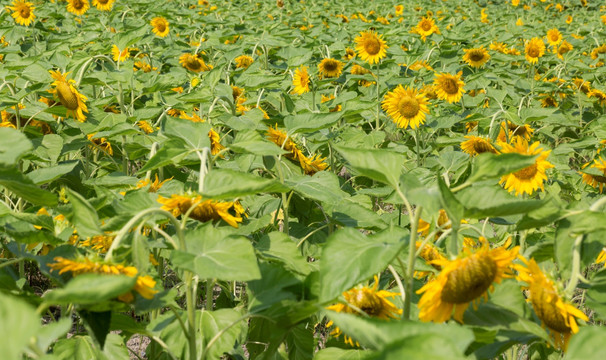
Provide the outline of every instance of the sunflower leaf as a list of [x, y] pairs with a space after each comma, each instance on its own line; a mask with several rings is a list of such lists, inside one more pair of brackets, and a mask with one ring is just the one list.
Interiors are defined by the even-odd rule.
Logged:
[[357, 149], [333, 145], [336, 150], [340, 153], [356, 172], [371, 179], [390, 185], [395, 189], [398, 185], [400, 175], [405, 159], [403, 155], [384, 149]]
[[507, 153], [498, 155], [490, 153], [483, 153], [476, 157], [472, 173], [466, 181], [470, 183], [500, 177], [533, 165], [538, 155], [531, 156], [514, 153]]

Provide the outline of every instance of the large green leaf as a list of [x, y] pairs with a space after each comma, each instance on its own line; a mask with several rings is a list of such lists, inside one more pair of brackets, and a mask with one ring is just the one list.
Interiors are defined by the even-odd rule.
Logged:
[[585, 327], [582, 327], [578, 333], [572, 336], [566, 352], [565, 360], [600, 360], [604, 357], [601, 349], [604, 343], [604, 339], [606, 339], [606, 328], [602, 326], [589, 326]]
[[472, 218], [498, 217], [519, 214], [524, 214], [537, 209], [546, 204], [545, 200], [525, 200], [522, 198], [511, 195], [506, 191], [498, 186], [479, 186], [472, 186], [458, 192], [455, 197], [464, 208], [465, 217]]
[[43, 298], [47, 302], [53, 304], [67, 304], [72, 303], [84, 305], [89, 304], [95, 304], [107, 300], [115, 298], [120, 295], [127, 293], [135, 285], [136, 277], [131, 277], [124, 275], [83, 274], [77, 276], [70, 280], [64, 288], [55, 289], [46, 293]]
[[145, 164], [138, 172], [140, 174], [171, 164], [176, 165], [188, 155], [188, 150], [184, 148], [184, 144], [182, 140], [178, 139], [173, 139], [164, 143], [163, 147], [158, 150]]
[[350, 350], [342, 349], [334, 347], [328, 347], [321, 350], [316, 353], [313, 358], [315, 360], [360, 360], [365, 359], [369, 355], [370, 351], [366, 350]]
[[48, 183], [59, 178], [64, 175], [70, 172], [78, 165], [78, 161], [68, 161], [68, 162], [57, 164], [53, 166], [44, 168], [39, 168], [27, 174], [27, 177], [37, 185], [44, 184]]
[[[242, 344], [247, 330], [247, 321], [243, 318], [241, 313], [233, 309], [222, 309], [215, 311], [200, 311], [198, 331], [200, 331], [201, 347], [206, 359], [220, 359], [224, 353], [229, 351], [239, 344]], [[209, 344], [212, 339], [213, 344]]]
[[20, 131], [6, 127], [0, 127], [0, 165], [13, 165], [27, 152], [33, 148], [31, 141]]
[[210, 130], [210, 125], [207, 123], [203, 123], [193, 122], [185, 119], [167, 118], [164, 124], [163, 131], [168, 137], [181, 139], [189, 150], [201, 150], [205, 147], [210, 147], [210, 140], [208, 134]]
[[3, 186], [17, 196], [33, 204], [44, 206], [52, 206], [56, 205], [58, 200], [56, 195], [40, 188], [36, 185], [28, 178], [21, 173], [19, 171], [16, 167], [0, 165], [0, 186]]
[[207, 174], [204, 180], [204, 187], [203, 196], [217, 199], [231, 199], [261, 193], [287, 192], [289, 188], [272, 179], [263, 178], [252, 174], [226, 169], [219, 169], [211, 171]]
[[405, 160], [404, 156], [389, 150], [381, 149], [357, 149], [340, 146], [333, 146], [340, 153], [356, 172], [371, 179], [387, 184], [395, 188], [397, 187], [400, 175]]
[[65, 360], [84, 360], [97, 359], [101, 357], [100, 352], [93, 342], [93, 340], [88, 336], [77, 335], [67, 339], [58, 340], [53, 349], [53, 353], [58, 359]]
[[349, 195], [340, 188], [338, 176], [330, 172], [322, 171], [323, 172], [318, 172], [312, 176], [295, 176], [286, 180], [285, 183], [292, 188], [295, 192], [303, 197], [327, 203], [332, 203], [349, 196]]
[[2, 357], [8, 360], [21, 359], [21, 355], [29, 343], [31, 338], [37, 334], [40, 329], [40, 320], [34, 309], [28, 305], [25, 301], [4, 294], [0, 291], [0, 317], [3, 321], [0, 321], [0, 347], [2, 350]]
[[300, 250], [292, 239], [287, 235], [282, 232], [277, 232], [275, 231], [262, 237], [255, 246], [256, 250], [260, 252], [262, 257], [269, 261], [275, 261], [283, 264], [288, 270], [305, 275], [309, 273], [311, 269], [306, 260], [302, 255]]
[[374, 235], [366, 236], [354, 228], [344, 228], [335, 232], [327, 239], [327, 243], [322, 252], [322, 261], [320, 267], [320, 302], [329, 301], [359, 283], [368, 279], [373, 275], [385, 269], [398, 254], [403, 247], [407, 245], [408, 239], [408, 232], [401, 228], [393, 228], [382, 231]]
[[264, 139], [255, 131], [240, 131], [235, 137], [233, 142], [229, 147], [236, 152], [242, 153], [246, 153], [269, 156], [274, 155], [276, 156], [287, 153], [287, 152], [274, 144]]
[[534, 164], [537, 156], [529, 156], [516, 153], [494, 154], [488, 152], [478, 155], [475, 159], [475, 161], [471, 176], [467, 180], [467, 182], [474, 182], [499, 177], [517, 171]]
[[73, 207], [73, 218], [72, 220], [76, 227], [80, 236], [86, 237], [90, 237], [102, 234], [100, 227], [100, 222], [96, 211], [92, 205], [80, 194], [72, 190], [68, 189], [67, 194], [68, 194], [68, 198]]
[[335, 112], [331, 113], [309, 113], [299, 114], [292, 116], [288, 116], [284, 119], [284, 123], [290, 134], [301, 132], [310, 132], [329, 127], [336, 123], [343, 115], [339, 112]]
[[590, 283], [590, 287], [587, 291], [587, 295], [586, 306], [595, 311], [598, 318], [602, 320], [606, 320], [606, 269], [602, 269], [602, 270], [595, 274]]

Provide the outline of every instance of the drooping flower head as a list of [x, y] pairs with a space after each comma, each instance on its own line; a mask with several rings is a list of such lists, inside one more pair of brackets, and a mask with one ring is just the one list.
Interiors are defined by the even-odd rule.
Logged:
[[33, 10], [36, 9], [31, 2], [24, 1], [18, 0], [14, 0], [12, 4], [14, 6], [8, 6], [8, 9], [12, 10], [11, 16], [14, 18], [16, 23], [20, 25], [28, 26], [34, 21], [35, 17]]
[[190, 211], [189, 217], [201, 222], [216, 221], [221, 219], [230, 225], [237, 228], [239, 223], [243, 221], [242, 217], [245, 213], [244, 209], [241, 204], [237, 201], [232, 202], [228, 201], [202, 200], [201, 195], [183, 195], [173, 194], [170, 198], [158, 197], [158, 202], [163, 204], [162, 209], [169, 211], [176, 217], [180, 215], [185, 214]]
[[501, 153], [517, 153], [527, 155], [539, 155], [533, 164], [529, 166], [501, 177], [499, 183], [504, 184], [504, 188], [510, 192], [515, 192], [515, 196], [525, 193], [532, 195], [534, 191], [539, 189], [544, 190], [544, 183], [547, 179], [546, 170], [555, 166], [546, 160], [552, 150], [543, 150], [539, 142], [535, 142], [531, 145], [525, 140], [518, 137], [512, 144], [504, 143], [500, 143], [501, 149]]
[[462, 97], [463, 93], [467, 92], [463, 88], [465, 84], [461, 79], [462, 73], [461, 71], [455, 75], [447, 73], [443, 73], [437, 74], [436, 72], [434, 83], [436, 90], [437, 95], [440, 100], [444, 100], [450, 103], [454, 103], [459, 101]]
[[255, 60], [251, 57], [247, 55], [243, 55], [236, 57], [234, 60], [236, 64], [236, 68], [241, 68], [245, 69], [249, 67], [254, 61]]
[[570, 52], [573, 48], [572, 44], [565, 40], [560, 43], [560, 44], [554, 51], [559, 59], [563, 59], [563, 55], [566, 53]]
[[[600, 156], [598, 159], [594, 159], [594, 163], [590, 167], [598, 170], [603, 175], [596, 175], [588, 173], [582, 172], [582, 181], [594, 188], [598, 189], [601, 194], [606, 183], [606, 160]], [[585, 168], [591, 164], [587, 163], [582, 167]]]
[[75, 15], [81, 16], [82, 15], [87, 12], [90, 7], [89, 1], [87, 0], [67, 0], [68, 4], [67, 7], [67, 11]]
[[464, 53], [463, 60], [471, 66], [475, 68], [480, 68], [489, 61], [490, 57], [489, 53], [483, 47], [479, 47], [481, 48], [464, 49]]
[[285, 157], [299, 163], [305, 174], [312, 175], [319, 171], [327, 170], [328, 165], [325, 161], [326, 158], [323, 158], [316, 154], [311, 156], [311, 158], [305, 156], [294, 141], [283, 131], [278, 129], [277, 124], [275, 128], [269, 127], [266, 135], [268, 140], [269, 140], [283, 149], [288, 152]]
[[371, 65], [377, 63], [386, 56], [386, 50], [388, 47], [382, 37], [383, 36], [378, 34], [371, 30], [366, 32], [361, 32], [359, 36], [353, 40], [357, 43], [355, 48], [358, 55], [362, 60], [367, 62]]
[[50, 85], [55, 87], [48, 91], [54, 94], [59, 101], [67, 110], [67, 117], [71, 116], [83, 123], [86, 119], [85, 112], [88, 113], [87, 105], [85, 104], [87, 97], [79, 93], [76, 87], [76, 83], [73, 79], [67, 80], [66, 77], [69, 73], [62, 74], [60, 71], [51, 71], [49, 72], [55, 81]]
[[[370, 70], [356, 64], [355, 64], [350, 68], [350, 73], [353, 75], [364, 75], [369, 74], [374, 75]], [[374, 84], [376, 82], [362, 79], [358, 81], [359, 86], [368, 87]]]
[[87, 138], [92, 142], [91, 147], [94, 149], [99, 149], [110, 155], [110, 156], [113, 155], [113, 150], [111, 144], [107, 139], [103, 137], [97, 138], [95, 136], [96, 133], [92, 133], [87, 135]]
[[528, 124], [518, 125], [514, 123], [509, 121], [501, 122], [501, 126], [499, 134], [497, 138], [497, 142], [507, 142], [511, 143], [518, 137], [528, 141], [530, 140], [534, 131]]
[[525, 48], [525, 57], [528, 62], [532, 64], [538, 63], [538, 59], [544, 55], [545, 51], [545, 44], [541, 38], [535, 37], [528, 41], [527, 42]]
[[169, 22], [163, 17], [156, 17], [151, 20], [150, 25], [153, 27], [152, 32], [156, 35], [160, 37], [165, 37], [168, 35], [169, 31]]
[[294, 89], [293, 87], [292, 93], [298, 94], [300, 95], [310, 91], [310, 78], [306, 66], [302, 66], [295, 70], [293, 77], [293, 83]]
[[518, 280], [528, 283], [529, 299], [537, 316], [548, 330], [557, 348], [566, 351], [569, 340], [571, 336], [579, 331], [577, 319], [588, 321], [587, 316], [573, 305], [563, 299], [555, 283], [546, 275], [542, 271], [534, 259], [527, 260], [521, 256], [525, 266], [519, 265], [514, 266], [518, 273]]
[[194, 54], [186, 53], [181, 55], [179, 59], [179, 63], [185, 68], [196, 73], [203, 71], [207, 71], [213, 68], [205, 63], [200, 54]]
[[496, 154], [498, 152], [488, 137], [474, 136], [469, 135], [464, 138], [468, 139], [460, 144], [461, 148], [464, 152], [469, 154], [473, 157], [482, 153], [488, 152]]
[[330, 58], [324, 58], [318, 66], [319, 75], [321, 79], [324, 78], [337, 78], [341, 75], [343, 67], [343, 63], [338, 60]]
[[508, 251], [505, 247], [490, 249], [489, 244], [486, 239], [481, 237], [480, 241], [482, 246], [475, 250], [466, 247], [456, 260], [438, 259], [430, 263], [440, 266], [442, 270], [437, 276], [422, 287], [417, 293], [423, 294], [418, 304], [420, 310], [419, 317], [421, 321], [445, 322], [452, 317], [459, 322], [463, 322], [463, 314], [472, 302], [478, 302], [482, 297], [487, 298], [487, 293], [492, 287], [494, 283], [500, 283], [503, 278], [512, 277], [510, 266], [517, 256], [519, 247], [515, 247]]
[[411, 88], [399, 85], [392, 91], [387, 93], [382, 103], [382, 107], [397, 125], [400, 128], [409, 128], [415, 129], [425, 122], [425, 118], [429, 111], [427, 107], [427, 101], [423, 93]]
[[126, 47], [122, 50], [119, 49], [117, 45], [113, 44], [115, 45], [112, 45], [112, 51], [111, 49], [113, 60], [116, 62], [123, 62], [130, 57], [129, 47]]

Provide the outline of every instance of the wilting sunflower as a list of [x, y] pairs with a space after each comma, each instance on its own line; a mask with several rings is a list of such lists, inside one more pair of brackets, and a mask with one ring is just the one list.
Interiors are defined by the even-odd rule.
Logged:
[[68, 4], [67, 7], [67, 11], [75, 15], [81, 16], [82, 15], [90, 8], [90, 5], [88, 0], [67, 0]]
[[465, 136], [466, 139], [469, 139], [460, 144], [461, 148], [464, 152], [469, 154], [473, 157], [482, 153], [488, 152], [496, 154], [498, 152], [491, 142], [490, 138], [486, 137], [476, 136]]
[[420, 35], [422, 40], [425, 41], [428, 36], [435, 33], [440, 35], [440, 31], [435, 23], [434, 19], [430, 17], [423, 17], [416, 26], [412, 28], [411, 32]]
[[92, 142], [91, 147], [94, 149], [100, 149], [110, 155], [110, 156], [113, 155], [113, 150], [111, 146], [111, 144], [107, 139], [103, 137], [99, 138], [94, 137], [96, 133], [92, 133], [87, 135], [87, 138]]
[[301, 156], [299, 160], [301, 167], [306, 175], [313, 175], [318, 172], [326, 170], [329, 166], [326, 162], [326, 157], [322, 158], [319, 154], [315, 154], [310, 157], [305, 156]]
[[534, 131], [528, 124], [518, 125], [514, 123], [509, 121], [501, 122], [501, 126], [499, 134], [497, 138], [497, 142], [511, 142], [518, 137], [522, 138], [527, 141], [529, 141]]
[[[425, 260], [427, 264], [431, 266], [438, 271], [442, 271], [442, 267], [432, 262], [436, 260], [442, 261], [446, 259], [435, 245], [428, 243], [421, 250], [418, 256]], [[429, 271], [415, 271], [414, 276], [417, 278], [423, 278], [434, 275]], [[415, 245], [417, 250], [418, 251], [424, 241], [416, 241]]]
[[481, 48], [465, 49], [464, 50], [465, 53], [462, 59], [471, 66], [475, 68], [480, 68], [489, 61], [490, 57], [488, 53], [483, 47], [479, 47]]
[[59, 101], [67, 110], [66, 116], [69, 117], [70, 115], [80, 122], [84, 122], [86, 119], [84, 112], [89, 113], [86, 104], [87, 97], [79, 93], [75, 86], [76, 84], [74, 80], [67, 80], [66, 77], [69, 73], [62, 74], [61, 72], [51, 70], [50, 73], [55, 81], [50, 85], [55, 87], [48, 92], [53, 93]]
[[173, 194], [170, 198], [166, 198], [159, 196], [157, 201], [163, 205], [161, 209], [170, 211], [175, 217], [188, 212], [193, 205], [196, 207], [190, 212], [189, 217], [201, 222], [214, 221], [221, 219], [230, 225], [237, 228], [239, 223], [243, 221], [242, 217], [245, 213], [244, 209], [238, 201], [229, 202], [210, 200], [202, 200], [202, 196], [198, 195], [181, 195]]
[[211, 154], [214, 155], [218, 154], [222, 150], [226, 148], [220, 143], [221, 136], [220, 138], [220, 136], [217, 132], [212, 129], [211, 129], [208, 134], [209, 138], [211, 142]]
[[598, 59], [599, 55], [604, 54], [606, 53], [606, 44], [603, 44], [593, 49], [590, 54], [590, 57], [594, 60]]
[[188, 53], [184, 53], [179, 58], [179, 63], [185, 68], [196, 73], [203, 71], [207, 71], [211, 69], [204, 61], [199, 54], [196, 55]]
[[93, 250], [97, 251], [101, 253], [106, 253], [110, 248], [116, 235], [108, 234], [98, 235], [91, 237], [89, 237], [85, 240], [78, 242], [78, 246], [91, 248]]
[[386, 50], [388, 47], [385, 42], [382, 38], [382, 35], [380, 35], [371, 30], [366, 32], [361, 32], [359, 36], [353, 40], [357, 43], [355, 48], [359, 57], [364, 61], [368, 62], [370, 65], [377, 63], [386, 56]]
[[251, 57], [247, 55], [243, 55], [236, 57], [234, 60], [236, 64], [236, 68], [241, 68], [245, 69], [249, 67], [254, 61], [255, 60]]
[[510, 273], [510, 266], [517, 256], [519, 247], [515, 247], [508, 251], [505, 247], [490, 249], [488, 241], [484, 238], [480, 237], [481, 248], [474, 250], [466, 247], [456, 260], [441, 259], [433, 260], [432, 263], [443, 268], [437, 277], [430, 281], [416, 292], [423, 295], [417, 304], [420, 310], [419, 317], [422, 321], [444, 322], [453, 317], [453, 309], [455, 321], [462, 322], [464, 313], [471, 303], [479, 301], [482, 297], [486, 298], [488, 290], [492, 289], [493, 283], [500, 283], [503, 278], [513, 277]]
[[553, 29], [547, 31], [547, 38], [548, 44], [555, 47], [556, 46], [562, 41], [562, 35], [558, 29], [557, 28], [553, 28]]
[[266, 135], [268, 140], [279, 146], [283, 149], [288, 152], [285, 157], [299, 163], [305, 174], [312, 175], [319, 171], [322, 171], [328, 168], [328, 164], [325, 161], [326, 158], [322, 158], [318, 155], [314, 155], [310, 158], [304, 155], [297, 145], [285, 132], [278, 129], [276, 124], [275, 129], [270, 126]]
[[[356, 64], [355, 64], [350, 68], [350, 73], [353, 75], [362, 75], [369, 74], [374, 75], [370, 70]], [[376, 83], [373, 81], [363, 80], [363, 79], [358, 81], [359, 86], [367, 87], [372, 85]]]
[[443, 73], [437, 74], [436, 72], [434, 83], [436, 90], [437, 95], [440, 100], [444, 100], [450, 103], [458, 102], [462, 97], [463, 93], [467, 92], [463, 88], [465, 84], [461, 79], [462, 73], [461, 71], [455, 75], [452, 75], [447, 73]]
[[558, 103], [555, 97], [551, 94], [540, 94], [540, 99], [542, 108], [543, 107], [558, 107]]
[[98, 10], [103, 11], [111, 11], [114, 3], [115, 3], [115, 0], [92, 0], [92, 4], [94, 7], [95, 5]]
[[539, 58], [543, 56], [545, 52], [545, 44], [541, 38], [535, 37], [528, 41], [527, 42], [525, 48], [525, 57], [528, 62], [532, 64], [536, 64]]
[[427, 101], [423, 93], [415, 89], [399, 85], [392, 91], [387, 93], [382, 103], [382, 107], [397, 125], [400, 128], [406, 129], [409, 125], [413, 129], [415, 129], [425, 122], [425, 118], [429, 111], [427, 107]]
[[554, 51], [559, 59], [563, 59], [563, 55], [568, 52], [572, 50], [573, 48], [572, 43], [571, 45], [568, 41], [564, 40]]
[[588, 97], [598, 99], [598, 103], [602, 106], [606, 106], [606, 93], [598, 89], [591, 89], [587, 94]]
[[324, 78], [337, 78], [341, 75], [343, 67], [343, 63], [338, 60], [330, 58], [324, 58], [318, 66], [319, 75], [321, 79]]
[[116, 62], [123, 62], [130, 57], [129, 47], [124, 48], [122, 51], [118, 48], [118, 46], [114, 44], [111, 49], [113, 60]]
[[155, 178], [153, 182], [148, 178], [143, 179], [138, 181], [136, 185], [135, 189], [140, 189], [145, 187], [149, 185], [147, 192], [151, 193], [155, 193], [167, 182], [173, 179], [172, 177], [164, 180], [160, 182], [157, 174], [155, 174]]
[[544, 190], [544, 181], [548, 180], [545, 171], [555, 166], [546, 160], [552, 150], [543, 150], [540, 146], [540, 142], [535, 142], [531, 145], [525, 140], [521, 138], [516, 138], [512, 144], [504, 143], [500, 143], [502, 153], [517, 153], [527, 155], [539, 155], [534, 164], [509, 174], [502, 176], [499, 183], [504, 184], [504, 188], [510, 192], [515, 191], [515, 195], [526, 193], [530, 195], [538, 189]]
[[548, 330], [557, 348], [566, 351], [569, 340], [572, 335], [578, 332], [577, 318], [588, 322], [587, 316], [563, 298], [555, 283], [544, 274], [534, 259], [527, 260], [521, 256], [522, 260], [526, 266], [518, 265], [514, 266], [518, 273], [517, 279], [528, 284], [529, 295], [529, 299], [537, 316]]
[[[603, 192], [603, 188], [606, 183], [606, 160], [600, 156], [598, 159], [594, 159], [594, 163], [589, 168], [594, 168], [602, 172], [603, 175], [596, 175], [582, 172], [582, 181], [594, 188], [599, 189], [600, 194]], [[591, 164], [587, 163], [582, 167], [585, 168]]]
[[28, 26], [34, 21], [35, 17], [33, 11], [35, 8], [31, 2], [16, 0], [14, 0], [12, 4], [14, 6], [8, 6], [8, 9], [12, 10], [11, 16], [14, 18], [16, 23], [20, 25]]
[[310, 78], [306, 66], [302, 66], [295, 70], [293, 77], [293, 84], [294, 88], [293, 88], [292, 92], [300, 95], [310, 91]]
[[165, 37], [168, 35], [169, 31], [169, 22], [163, 17], [156, 17], [151, 20], [150, 25], [153, 27], [152, 32], [158, 36], [161, 37]]
[[[132, 290], [138, 293], [143, 297], [151, 300], [158, 291], [154, 289], [156, 283], [151, 276], [140, 276], [136, 267], [102, 262], [96, 260], [94, 261], [88, 258], [84, 258], [72, 260], [61, 257], [54, 257], [55, 263], [46, 264], [53, 270], [59, 270], [59, 275], [67, 272], [71, 272], [73, 276], [87, 273], [91, 273], [111, 275], [115, 275], [122, 274], [131, 277], [136, 277], [136, 281]], [[135, 299], [130, 291], [119, 296], [118, 299], [125, 302], [131, 302]]]
[[350, 60], [356, 57], [356, 54], [354, 49], [347, 47], [345, 51], [346, 52], [343, 58], [345, 60]]
[[579, 90], [585, 94], [588, 94], [591, 90], [591, 83], [588, 81], [581, 78], [573, 78], [573, 83], [575, 87], [575, 88]]
[[[384, 290], [377, 291], [379, 283], [378, 279], [375, 275], [375, 282], [372, 288], [365, 286], [358, 286], [342, 293], [345, 303], [340, 303], [329, 306], [326, 309], [341, 313], [351, 314], [361, 316], [365, 315], [371, 317], [385, 320], [394, 319], [402, 314], [402, 310], [397, 308], [392, 302], [386, 299], [401, 295], [397, 293]], [[335, 337], [339, 337], [343, 333], [345, 343], [354, 346], [354, 340], [350, 337], [344, 334], [342, 329], [335, 327], [330, 334]], [[334, 322], [330, 321], [325, 326], [332, 327]], [[365, 313], [361, 315], [360, 311]]]
[[[321, 103], [329, 102], [330, 101], [335, 99], [335, 96], [331, 94], [332, 95], [327, 96], [323, 94], [321, 96]], [[342, 110], [342, 109], [341, 105], [337, 105], [329, 110], [331, 112], [337, 112]]]

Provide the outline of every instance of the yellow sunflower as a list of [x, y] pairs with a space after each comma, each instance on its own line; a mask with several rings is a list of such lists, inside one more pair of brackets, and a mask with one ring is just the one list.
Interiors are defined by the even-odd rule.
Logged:
[[591, 90], [591, 83], [588, 81], [581, 78], [573, 78], [573, 83], [575, 86], [575, 88], [579, 90], [585, 94], [588, 94]]
[[293, 84], [294, 88], [293, 88], [292, 92], [300, 95], [310, 91], [310, 78], [306, 66], [302, 66], [295, 70], [293, 77]]
[[366, 32], [361, 32], [359, 36], [354, 39], [356, 46], [355, 48], [358, 55], [362, 60], [367, 62], [371, 65], [377, 63], [386, 56], [386, 50], [388, 47], [385, 42], [382, 38], [382, 35], [380, 35], [371, 30]]
[[347, 47], [345, 51], [346, 52], [343, 58], [345, 60], [350, 60], [356, 57], [356, 54], [354, 49]]
[[512, 142], [515, 138], [519, 137], [525, 139], [523, 140], [529, 141], [534, 131], [528, 124], [518, 125], [512, 122], [506, 121], [501, 123], [501, 126], [499, 134], [497, 138], [497, 142]]
[[422, 40], [425, 41], [428, 36], [435, 33], [440, 35], [440, 31], [435, 23], [434, 19], [430, 17], [423, 17], [416, 26], [412, 28], [411, 32], [420, 35]]
[[8, 6], [8, 9], [12, 10], [11, 16], [14, 18], [16, 23], [20, 25], [28, 26], [34, 21], [35, 17], [33, 11], [35, 8], [31, 2], [16, 0], [14, 0], [12, 4], [14, 6]]
[[82, 15], [90, 8], [90, 5], [88, 0], [67, 0], [68, 4], [67, 7], [67, 11], [75, 15], [81, 16]]
[[163, 17], [156, 17], [151, 20], [150, 25], [153, 27], [152, 32], [158, 36], [161, 37], [165, 37], [168, 35], [169, 31], [169, 22]]
[[541, 106], [544, 107], [558, 107], [558, 103], [555, 97], [551, 94], [540, 94], [541, 98]]
[[529, 299], [537, 316], [548, 330], [557, 348], [565, 352], [571, 335], [578, 332], [577, 318], [588, 322], [587, 316], [573, 305], [562, 298], [555, 283], [544, 274], [534, 259], [527, 260], [522, 257], [520, 257], [526, 266], [518, 265], [514, 266], [518, 273], [517, 279], [528, 284], [529, 295]]
[[[446, 257], [444, 257], [438, 248], [432, 244], [428, 243], [421, 250], [419, 254], [420, 257], [425, 260], [426, 263], [431, 266], [438, 271], [442, 270], [441, 266], [432, 262], [436, 260], [441, 261], [446, 260]], [[414, 276], [417, 278], [423, 278], [434, 275], [429, 271], [415, 271]], [[424, 241], [416, 241], [415, 245], [417, 250], [418, 251]]]
[[247, 55], [243, 55], [236, 57], [234, 60], [236, 64], [236, 68], [241, 68], [245, 69], [249, 67], [254, 61], [255, 60], [251, 57]]
[[[606, 160], [600, 156], [598, 159], [594, 159], [594, 163], [590, 167], [601, 171], [603, 175], [595, 175], [587, 173], [581, 173], [583, 182], [599, 190], [600, 194], [603, 192], [603, 188], [606, 183]], [[585, 168], [591, 164], [587, 163], [582, 167]]]
[[107, 139], [103, 137], [99, 138], [94, 137], [96, 133], [92, 133], [87, 135], [88, 140], [90, 140], [92, 144], [90, 145], [94, 149], [100, 149], [110, 155], [110, 156], [113, 155], [113, 150], [111, 146], [111, 144]]
[[490, 60], [490, 56], [483, 46], [479, 48], [465, 49], [464, 50], [465, 53], [462, 59], [471, 66], [475, 68], [480, 68]]
[[396, 16], [400, 16], [402, 15], [404, 10], [404, 6], [402, 5], [396, 5], [395, 8], [395, 12]]
[[277, 124], [275, 129], [270, 126], [266, 135], [268, 140], [279, 146], [283, 149], [288, 152], [285, 157], [299, 163], [305, 174], [312, 175], [319, 171], [322, 171], [328, 168], [328, 164], [325, 161], [326, 158], [321, 158], [320, 155], [312, 155], [311, 158], [304, 155], [297, 145], [285, 132], [278, 129]]
[[66, 116], [69, 117], [70, 115], [80, 122], [84, 122], [86, 119], [84, 112], [89, 113], [86, 104], [87, 97], [79, 93], [75, 86], [76, 84], [74, 80], [67, 80], [66, 77], [69, 73], [62, 74], [61, 72], [51, 70], [50, 73], [55, 81], [50, 85], [55, 87], [48, 92], [54, 94], [59, 101], [67, 110]]
[[111, 49], [113, 60], [116, 62], [123, 62], [130, 57], [129, 48], [127, 47], [121, 51], [120, 50], [116, 44], [112, 45], [112, 51]]
[[392, 91], [387, 93], [382, 103], [382, 108], [389, 115], [399, 128], [406, 128], [409, 126], [413, 129], [415, 129], [425, 122], [425, 118], [429, 111], [427, 107], [427, 101], [423, 93], [415, 89], [399, 85]]
[[564, 40], [554, 51], [559, 59], [563, 59], [563, 55], [568, 52], [572, 50], [573, 48], [572, 43], [571, 45], [568, 41]]
[[606, 248], [603, 248], [599, 254], [596, 260], [596, 264], [600, 264], [602, 263], [606, 264]]
[[115, 0], [92, 0], [92, 4], [94, 7], [95, 5], [98, 10], [103, 11], [111, 11], [114, 3], [115, 3]]
[[[374, 76], [374, 74], [368, 69], [356, 64], [355, 64], [350, 68], [350, 73], [353, 75], [361, 75], [370, 74]], [[373, 81], [363, 80], [363, 79], [358, 81], [359, 86], [368, 87], [376, 83]]]
[[[371, 317], [386, 320], [398, 318], [398, 315], [402, 315], [402, 310], [397, 308], [388, 298], [398, 296], [401, 294], [385, 290], [381, 290], [377, 291], [379, 279], [375, 276], [375, 282], [372, 288], [365, 286], [358, 286], [342, 293], [345, 302], [332, 305], [327, 307], [328, 310], [361, 316], [365, 315]], [[343, 333], [345, 343], [354, 346], [354, 340], [350, 337], [344, 334], [342, 329], [335, 327], [330, 334], [331, 336], [338, 337]], [[330, 321], [325, 326], [332, 327], [334, 322]]]
[[598, 99], [598, 103], [602, 106], [606, 106], [606, 93], [598, 89], [591, 89], [587, 94], [588, 97]]
[[503, 278], [511, 277], [510, 266], [518, 255], [519, 246], [508, 250], [504, 247], [490, 249], [488, 241], [484, 238], [480, 237], [481, 246], [473, 252], [473, 249], [466, 247], [458, 258], [454, 260], [442, 259], [433, 260], [432, 263], [443, 268], [437, 277], [430, 281], [416, 292], [423, 295], [417, 304], [420, 310], [419, 317], [421, 321], [445, 322], [454, 316], [455, 321], [462, 322], [464, 313], [471, 303], [479, 301], [482, 297], [487, 298], [487, 293], [492, 287], [494, 283], [500, 283]]
[[498, 152], [491, 142], [490, 138], [486, 137], [476, 136], [464, 136], [467, 140], [461, 143], [460, 145], [463, 152], [470, 154], [472, 157], [486, 152], [497, 154]]
[[158, 202], [163, 204], [162, 209], [172, 212], [175, 217], [188, 212], [192, 206], [196, 205], [194, 209], [190, 212], [189, 217], [201, 222], [216, 221], [221, 219], [233, 227], [237, 228], [239, 223], [243, 221], [242, 217], [245, 213], [244, 209], [238, 201], [231, 202], [227, 202], [211, 200], [202, 200], [201, 195], [181, 195], [173, 194], [170, 198], [158, 197]]
[[545, 52], [545, 44], [541, 38], [536, 37], [526, 42], [525, 51], [525, 57], [528, 62], [532, 64], [536, 64], [539, 58], [543, 56]]
[[558, 45], [562, 40], [562, 35], [558, 29], [554, 28], [547, 31], [547, 33], [546, 37], [547, 37], [548, 44], [554, 47]]
[[208, 134], [209, 137], [211, 141], [211, 155], [215, 155], [222, 151], [221, 150], [225, 149], [225, 148], [220, 142], [221, 138], [219, 134], [215, 131], [211, 129]]
[[434, 86], [435, 86], [437, 95], [440, 100], [444, 100], [450, 103], [458, 102], [462, 97], [463, 93], [467, 92], [463, 88], [465, 84], [461, 79], [462, 73], [461, 71], [455, 75], [452, 75], [447, 73], [435, 74], [436, 77], [434, 81]]
[[181, 55], [179, 59], [179, 63], [185, 68], [196, 73], [203, 71], [207, 71], [211, 69], [204, 61], [198, 53], [197, 55], [186, 53]]
[[166, 179], [162, 181], [159, 181], [158, 174], [155, 174], [155, 179], [153, 182], [149, 179], [148, 178], [144, 179], [138, 181], [135, 188], [140, 189], [145, 187], [149, 185], [147, 192], [151, 193], [155, 193], [158, 192], [165, 183], [173, 179], [173, 177]]
[[540, 146], [540, 142], [535, 142], [531, 145], [525, 140], [518, 137], [512, 144], [504, 143], [500, 143], [502, 153], [517, 153], [527, 155], [539, 155], [534, 164], [522, 169], [506, 175], [502, 176], [499, 183], [504, 185], [505, 189], [511, 192], [515, 191], [515, 195], [526, 193], [530, 195], [538, 189], [544, 190], [544, 181], [548, 180], [545, 171], [555, 166], [546, 160], [550, 153], [550, 150], [543, 150]]
[[341, 75], [343, 67], [343, 63], [338, 60], [330, 58], [324, 58], [318, 66], [319, 76], [321, 78], [337, 78]]

